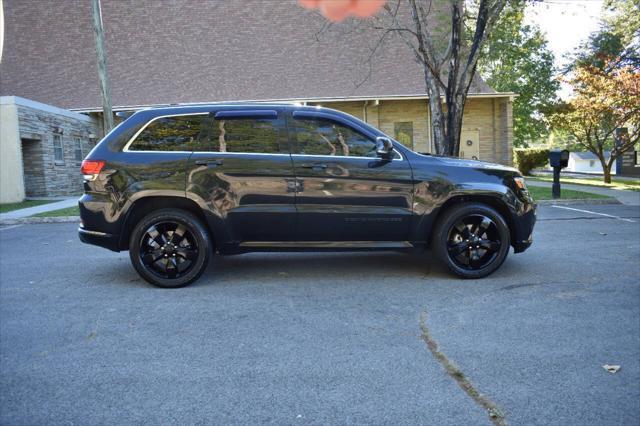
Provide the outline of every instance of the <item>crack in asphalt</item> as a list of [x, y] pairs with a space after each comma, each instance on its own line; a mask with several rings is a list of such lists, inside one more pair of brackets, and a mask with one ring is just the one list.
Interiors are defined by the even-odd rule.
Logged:
[[480, 393], [459, 368], [451, 361], [447, 357], [444, 353], [439, 350], [438, 344], [431, 335], [426, 324], [426, 311], [420, 316], [420, 328], [422, 332], [421, 338], [435, 359], [442, 365], [445, 370], [457, 383], [464, 392], [477, 404], [485, 410], [491, 422], [497, 426], [507, 426], [506, 417], [502, 410], [488, 397]]

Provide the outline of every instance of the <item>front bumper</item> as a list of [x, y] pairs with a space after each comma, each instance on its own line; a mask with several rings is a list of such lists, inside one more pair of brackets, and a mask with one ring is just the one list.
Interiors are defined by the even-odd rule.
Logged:
[[515, 217], [516, 232], [512, 241], [512, 245], [515, 253], [519, 253], [523, 252], [529, 248], [533, 242], [533, 229], [537, 219], [536, 212], [537, 205], [534, 203], [527, 203], [521, 211], [521, 213]]
[[101, 232], [88, 230], [87, 230], [82, 227], [78, 228], [79, 238], [82, 242], [102, 247], [116, 252], [120, 251], [119, 248], [119, 236]]

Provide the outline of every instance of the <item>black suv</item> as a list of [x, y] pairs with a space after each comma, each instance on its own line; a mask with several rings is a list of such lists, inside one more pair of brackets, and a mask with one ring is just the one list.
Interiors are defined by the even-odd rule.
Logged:
[[454, 273], [465, 278], [481, 278], [495, 271], [506, 258], [511, 245], [517, 254], [531, 245], [536, 208], [518, 171], [512, 168], [475, 161], [416, 154], [363, 121], [344, 113], [324, 108], [277, 104], [221, 104], [211, 105], [163, 107], [138, 111], [107, 135], [90, 153], [82, 166], [85, 193], [79, 201], [81, 217], [80, 240], [116, 251], [129, 250], [133, 266], [144, 279], [160, 287], [181, 287], [194, 281], [205, 271], [211, 252], [226, 255], [255, 251], [406, 250], [428, 247]]

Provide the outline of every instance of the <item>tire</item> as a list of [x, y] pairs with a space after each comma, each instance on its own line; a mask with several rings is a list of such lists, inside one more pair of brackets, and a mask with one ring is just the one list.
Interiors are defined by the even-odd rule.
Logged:
[[434, 230], [432, 244], [434, 255], [454, 274], [465, 279], [476, 279], [486, 277], [498, 269], [506, 259], [510, 248], [510, 233], [509, 228], [503, 217], [494, 209], [484, 204], [478, 203], [464, 203], [452, 207], [443, 212]]
[[151, 212], [142, 218], [135, 226], [130, 236], [129, 251], [131, 262], [140, 276], [153, 285], [164, 288], [177, 288], [186, 286], [199, 278], [207, 266], [211, 250], [211, 244], [208, 232], [199, 219], [187, 211], [169, 208]]

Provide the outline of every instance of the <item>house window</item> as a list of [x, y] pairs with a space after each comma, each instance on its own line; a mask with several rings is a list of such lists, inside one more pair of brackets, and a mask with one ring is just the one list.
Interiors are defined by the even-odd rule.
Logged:
[[74, 156], [75, 160], [77, 163], [81, 163], [84, 157], [83, 155], [82, 144], [81, 138], [75, 136], [74, 141]]
[[394, 136], [397, 141], [401, 143], [405, 146], [411, 149], [414, 149], [413, 132], [413, 122], [394, 122]]
[[53, 133], [53, 137], [54, 159], [56, 163], [64, 163], [64, 156], [63, 149], [62, 134], [58, 133]]

